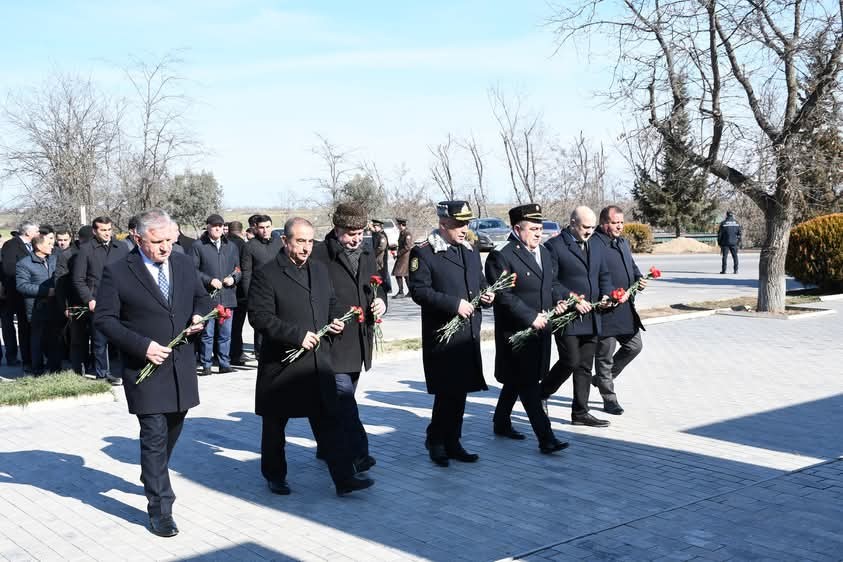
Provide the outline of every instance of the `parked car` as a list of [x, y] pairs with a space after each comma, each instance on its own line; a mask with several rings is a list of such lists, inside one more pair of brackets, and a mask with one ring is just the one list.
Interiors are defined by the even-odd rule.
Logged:
[[554, 221], [543, 221], [542, 243], [560, 234], [561, 230], [561, 227], [559, 223]]
[[474, 219], [469, 222], [469, 229], [475, 233], [477, 237], [477, 246], [480, 251], [490, 251], [498, 245], [506, 242], [512, 229], [502, 220], [503, 219], [491, 217]]
[[389, 249], [397, 249], [398, 239], [400, 232], [395, 222], [391, 219], [383, 219], [383, 230], [386, 235]]

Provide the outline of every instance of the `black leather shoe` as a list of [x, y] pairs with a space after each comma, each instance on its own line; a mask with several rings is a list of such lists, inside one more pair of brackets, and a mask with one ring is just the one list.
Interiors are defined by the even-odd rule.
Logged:
[[223, 374], [232, 373], [236, 370], [230, 367], [220, 367], [218, 371], [218, 373]]
[[354, 476], [336, 485], [336, 492], [338, 496], [341, 496], [352, 492], [362, 490], [370, 487], [376, 482], [370, 478], [360, 478]]
[[152, 533], [160, 537], [172, 537], [178, 534], [179, 530], [172, 516], [170, 515], [149, 515], [149, 521], [150, 525], [149, 528]]
[[364, 472], [376, 465], [376, 460], [371, 455], [367, 455], [357, 459], [353, 461], [354, 469], [356, 473]]
[[272, 493], [280, 495], [290, 495], [291, 490], [286, 480], [269, 480], [267, 482], [269, 488]]
[[400, 292], [393, 297], [391, 298], [397, 299], [402, 298], [406, 298], [408, 295], [404, 293]]
[[430, 458], [433, 462], [439, 466], [445, 467], [449, 466], [449, 462], [448, 457], [449, 457], [443, 444], [429, 443], [429, 454]]
[[579, 425], [593, 427], [606, 427], [610, 425], [610, 421], [606, 420], [599, 419], [595, 417], [588, 413], [582, 415], [574, 417], [572, 415], [572, 425]]
[[617, 415], [621, 415], [624, 413], [624, 409], [616, 402], [609, 402], [604, 404], [603, 411], [608, 414]]
[[524, 434], [516, 430], [510, 426], [509, 428], [494, 428], [494, 435], [500, 436], [515, 440], [523, 440], [527, 437]]
[[213, 373], [212, 372], [210, 367], [203, 367], [201, 371], [197, 374], [200, 376], [209, 376]]
[[539, 446], [541, 454], [550, 454], [554, 452], [562, 450], [568, 447], [569, 443], [561, 441], [554, 437], [552, 439], [545, 441], [541, 442]]
[[479, 460], [479, 455], [467, 452], [458, 442], [456, 446], [446, 449], [448, 458], [460, 461], [461, 462], [472, 463]]

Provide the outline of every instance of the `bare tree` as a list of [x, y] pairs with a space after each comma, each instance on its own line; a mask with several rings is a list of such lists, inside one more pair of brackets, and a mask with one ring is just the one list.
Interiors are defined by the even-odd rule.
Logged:
[[495, 87], [489, 90], [493, 113], [500, 127], [499, 132], [504, 149], [511, 183], [516, 199], [519, 203], [538, 202], [539, 192], [537, 181], [537, 138], [540, 134], [540, 117], [536, 115], [530, 116], [521, 108], [522, 100], [520, 95], [508, 100], [500, 88]]
[[201, 143], [186, 129], [186, 115], [192, 102], [184, 93], [180, 84], [185, 80], [175, 72], [182, 61], [172, 54], [167, 54], [154, 64], [137, 59], [125, 70], [125, 74], [132, 86], [135, 96], [133, 105], [137, 111], [137, 121], [132, 125], [138, 128], [126, 135], [121, 175], [123, 186], [127, 199], [137, 210], [151, 207], [161, 202], [165, 196], [165, 185], [170, 169], [176, 161], [199, 155], [202, 151]]
[[311, 148], [311, 152], [321, 160], [325, 167], [326, 176], [311, 179], [316, 182], [318, 188], [327, 194], [329, 198], [329, 203], [332, 209], [342, 201], [342, 190], [348, 178], [349, 174], [357, 169], [354, 165], [350, 164], [349, 160], [354, 150], [345, 150], [332, 143], [325, 137], [316, 133], [319, 143]]
[[[841, 72], [843, 52], [843, 1], [803, 0], [580, 0], [562, 6], [554, 20], [562, 43], [584, 33], [609, 33], [618, 53], [611, 96], [632, 99], [636, 109], [647, 113], [650, 123], [667, 145], [684, 154], [691, 163], [726, 182], [751, 199], [764, 213], [766, 227], [759, 268], [758, 310], [783, 312], [785, 299], [785, 257], [801, 184], [796, 161], [800, 153], [797, 132], [808, 126], [819, 101], [825, 98]], [[815, 74], [809, 91], [800, 99], [799, 75], [806, 75], [809, 58], [807, 38], [825, 35], [826, 64]], [[690, 143], [682, 143], [675, 134], [673, 118], [683, 108], [691, 115], [696, 138]], [[745, 157], [760, 149], [773, 164], [774, 177], [767, 179], [758, 162]], [[725, 142], [734, 142], [738, 149], [731, 155], [722, 150]], [[680, 87], [684, 72], [688, 72], [688, 93]], [[763, 143], [751, 147], [751, 141], [759, 138], [756, 132], [760, 132]]]
[[394, 173], [394, 179], [390, 182], [392, 186], [388, 193], [388, 203], [394, 217], [401, 217], [407, 219], [409, 226], [414, 232], [417, 238], [421, 237], [425, 229], [435, 223], [436, 217], [433, 202], [430, 197], [428, 187], [422, 182], [417, 182], [409, 176], [409, 171], [403, 163]]
[[451, 156], [452, 146], [454, 142], [449, 132], [446, 143], [427, 147], [433, 157], [433, 160], [429, 167], [432, 178], [444, 196], [446, 200], [451, 200], [458, 199], [454, 185], [452, 171]]
[[484, 176], [485, 170], [483, 160], [484, 155], [473, 135], [459, 143], [459, 146], [470, 153], [475, 172], [476, 182], [472, 189], [473, 196], [479, 216], [488, 216], [488, 200], [484, 180]]
[[96, 90], [90, 80], [64, 75], [59, 75], [47, 81], [43, 87], [33, 92], [30, 96], [13, 99], [4, 107], [3, 113], [12, 135], [7, 146], [3, 147], [3, 173], [20, 184], [28, 195], [38, 219], [64, 223], [75, 227], [80, 223], [79, 210], [81, 205], [86, 205], [91, 213], [103, 211], [102, 202], [106, 198], [109, 187], [109, 168], [115, 149], [120, 127], [120, 108]]

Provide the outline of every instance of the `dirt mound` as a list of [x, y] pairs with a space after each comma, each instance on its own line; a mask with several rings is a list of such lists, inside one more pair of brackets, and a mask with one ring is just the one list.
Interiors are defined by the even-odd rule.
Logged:
[[680, 237], [664, 243], [654, 245], [652, 252], [654, 254], [678, 254], [715, 253], [718, 251], [716, 247], [703, 243], [693, 239]]

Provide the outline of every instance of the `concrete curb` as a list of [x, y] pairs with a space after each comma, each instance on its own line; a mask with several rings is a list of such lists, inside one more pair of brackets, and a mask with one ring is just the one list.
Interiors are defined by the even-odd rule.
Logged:
[[744, 317], [760, 319], [785, 320], [789, 321], [810, 319], [815, 317], [836, 314], [836, 310], [828, 309], [820, 309], [802, 305], [790, 305], [785, 308], [809, 311], [798, 315], [790, 315], [774, 314], [762, 312], [736, 311], [729, 309], [720, 309], [715, 312], [720, 315]]
[[0, 415], [13, 415], [25, 412], [37, 412], [89, 405], [118, 401], [114, 388], [109, 391], [96, 394], [90, 394], [72, 397], [56, 398], [38, 401], [23, 405], [6, 405], [0, 406]]
[[642, 320], [642, 324], [645, 326], [679, 321], [705, 317], [713, 315], [718, 312], [715, 310], [702, 310], [699, 311], [662, 316], [645, 319]]

